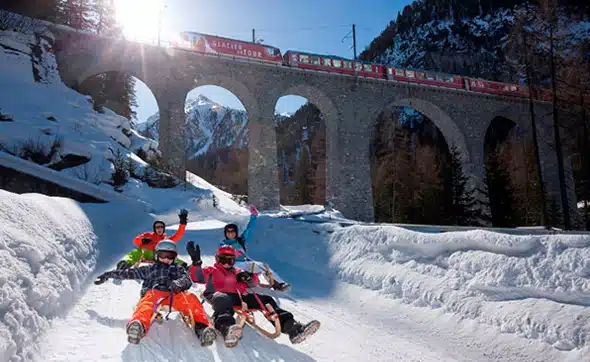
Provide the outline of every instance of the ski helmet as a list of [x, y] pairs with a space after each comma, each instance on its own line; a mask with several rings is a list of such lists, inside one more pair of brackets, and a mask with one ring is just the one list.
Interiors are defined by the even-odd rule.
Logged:
[[236, 234], [237, 237], [238, 233], [238, 226], [236, 224], [230, 223], [232, 224], [227, 224], [224, 228], [224, 234], [225, 238], [227, 238], [227, 234], [228, 230], [235, 230]]
[[215, 256], [216, 262], [232, 266], [234, 265], [236, 257], [236, 253], [234, 248], [228, 245], [224, 245], [219, 248], [218, 249]]
[[153, 224], [153, 231], [156, 232], [156, 226], [158, 225], [162, 225], [164, 229], [164, 233], [165, 231], [166, 226], [164, 222], [160, 220], [156, 220]]
[[177, 247], [176, 243], [171, 240], [167, 239], [166, 239], [159, 241], [155, 248], [154, 252], [154, 256], [157, 262], [158, 258], [158, 254], [161, 252], [170, 252], [174, 254], [174, 258], [173, 261], [175, 259], [178, 253], [177, 251]]

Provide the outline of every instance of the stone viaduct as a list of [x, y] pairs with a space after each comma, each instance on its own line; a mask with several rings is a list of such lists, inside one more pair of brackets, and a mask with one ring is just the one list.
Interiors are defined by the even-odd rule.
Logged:
[[[52, 30], [56, 39], [55, 53], [62, 79], [67, 86], [74, 86], [96, 74], [111, 71], [124, 72], [140, 79], [151, 89], [158, 103], [160, 114], [160, 148], [166, 161], [178, 176], [184, 179], [184, 106], [187, 93], [196, 87], [203, 85], [216, 85], [227, 89], [239, 98], [247, 111], [249, 127], [249, 201], [263, 209], [276, 209], [279, 205], [279, 187], [274, 112], [277, 100], [283, 95], [298, 95], [306, 98], [320, 109], [324, 116], [327, 129], [327, 199], [348, 218], [373, 222], [370, 161], [370, 145], [374, 135], [378, 116], [382, 111], [394, 106], [411, 106], [434, 122], [450, 146], [453, 142], [461, 152], [463, 164], [474, 186], [482, 186], [484, 173], [484, 138], [491, 122], [497, 115], [512, 120], [525, 132], [531, 132], [529, 105], [527, 100], [482, 94], [451, 89], [300, 70], [282, 66], [243, 61], [130, 42], [120, 39], [102, 38], [58, 27]], [[555, 200], [561, 209], [556, 155], [553, 147], [552, 108], [549, 103], [536, 103], [534, 107], [538, 122], [537, 133], [539, 137], [543, 176], [549, 198]], [[569, 195], [573, 225], [577, 212], [573, 190]], [[571, 174], [567, 181], [573, 186]]]

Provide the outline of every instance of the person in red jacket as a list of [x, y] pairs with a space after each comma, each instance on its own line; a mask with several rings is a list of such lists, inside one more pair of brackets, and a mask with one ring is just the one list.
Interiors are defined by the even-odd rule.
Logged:
[[[153, 223], [153, 232], [145, 232], [135, 237], [133, 241], [136, 248], [125, 255], [122, 260], [117, 263], [116, 270], [125, 270], [143, 261], [154, 261], [154, 249], [160, 241], [166, 239], [178, 242], [183, 236], [185, 232], [187, 222], [188, 212], [186, 209], [181, 209], [179, 215], [179, 227], [176, 233], [169, 237], [168, 238], [165, 232], [165, 223], [159, 219]], [[184, 261], [176, 257], [175, 263], [188, 268], [189, 265]]]
[[[206, 284], [204, 296], [212, 305], [214, 311], [213, 318], [215, 328], [223, 334], [227, 346], [236, 346], [242, 335], [242, 330], [236, 324], [233, 307], [240, 306], [242, 301], [246, 303], [249, 308], [261, 308], [254, 294], [248, 293], [247, 288], [256, 286], [259, 282], [258, 273], [251, 273], [235, 267], [236, 251], [230, 246], [222, 246], [217, 250], [215, 258], [216, 262], [213, 266], [202, 267], [199, 245], [195, 245], [193, 241], [189, 241], [186, 248], [192, 260], [192, 265], [189, 270], [192, 281], [196, 283]], [[291, 343], [295, 344], [303, 342], [307, 337], [315, 333], [320, 326], [320, 322], [314, 320], [305, 325], [295, 320], [293, 314], [279, 307], [276, 302], [271, 296], [263, 294], [257, 294], [263, 305], [270, 304], [274, 309], [279, 319], [282, 332], [289, 335]]]

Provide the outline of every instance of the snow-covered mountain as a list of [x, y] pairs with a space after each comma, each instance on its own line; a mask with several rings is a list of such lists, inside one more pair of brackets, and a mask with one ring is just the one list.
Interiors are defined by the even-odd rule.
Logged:
[[[187, 154], [189, 158], [193, 158], [211, 151], [229, 147], [247, 147], [248, 139], [247, 114], [245, 111], [233, 109], [214, 102], [203, 95], [198, 95], [196, 98], [188, 100], [184, 110], [187, 115], [185, 123], [185, 127], [187, 138]], [[155, 113], [146, 122], [137, 124], [137, 131], [143, 135], [156, 140], [159, 140], [159, 113]]]
[[[521, 76], [509, 64], [510, 53], [507, 45], [511, 36], [511, 29], [517, 17], [529, 7], [527, 0], [520, 0], [497, 2], [482, 1], [464, 2], [460, 0], [451, 0], [441, 3], [434, 0], [420, 0], [408, 5], [388, 27], [361, 53], [360, 58], [364, 60], [406, 68], [436, 71], [502, 81], [519, 82]], [[572, 41], [588, 41], [590, 37], [590, 21], [581, 14], [572, 15], [571, 11], [560, 11], [560, 26], [559, 36], [567, 37]]]

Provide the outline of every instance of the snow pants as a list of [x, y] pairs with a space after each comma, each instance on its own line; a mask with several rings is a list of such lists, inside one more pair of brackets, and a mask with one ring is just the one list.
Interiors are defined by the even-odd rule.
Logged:
[[[154, 313], [154, 307], [156, 303], [160, 298], [164, 298], [159, 305], [166, 306], [170, 306], [170, 292], [155, 290], [148, 290], [140, 300], [131, 319], [140, 321], [144, 327], [146, 334], [150, 326], [152, 317]], [[211, 326], [203, 306], [197, 296], [187, 291], [183, 291], [174, 294], [172, 304], [172, 308], [179, 312], [184, 316], [190, 316], [189, 311], [192, 312], [195, 324], [200, 323], [209, 326]]]
[[[241, 301], [240, 296], [236, 293], [230, 293], [216, 292], [208, 299], [212, 305], [214, 312], [213, 317], [214, 325], [217, 330], [222, 331], [228, 327], [236, 323], [234, 316], [234, 306], [241, 306]], [[287, 329], [293, 325], [294, 319], [293, 315], [289, 312], [278, 307], [275, 301], [271, 296], [263, 294], [258, 294], [258, 296], [263, 305], [269, 304], [273, 307], [279, 318], [282, 332], [287, 333], [286, 329]], [[257, 309], [261, 308], [258, 302], [253, 294], [246, 294], [242, 296], [243, 301], [247, 304], [248, 308]]]

